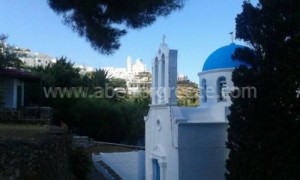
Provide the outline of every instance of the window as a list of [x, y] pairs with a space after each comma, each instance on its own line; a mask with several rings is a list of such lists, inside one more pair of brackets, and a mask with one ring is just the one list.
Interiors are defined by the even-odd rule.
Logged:
[[154, 74], [154, 78], [153, 76], [154, 80], [152, 86], [153, 86], [152, 93], [153, 98], [153, 102], [151, 103], [156, 104], [158, 103], [158, 100], [156, 88], [158, 88], [159, 87], [158, 82], [158, 76], [159, 72], [158, 69], [159, 71], [158, 66], [159, 66], [158, 63], [158, 59], [156, 56], [155, 61], [154, 72], [153, 72]]
[[161, 87], [165, 87], [165, 56], [166, 55], [162, 54], [161, 65], [161, 73], [160, 71], [161, 75]]
[[158, 76], [160, 77], [158, 77], [159, 85], [157, 91], [158, 99], [158, 103], [161, 104], [165, 103], [165, 56], [166, 55], [162, 54], [161, 59], [159, 61], [159, 72]]
[[227, 97], [226, 85], [227, 83], [226, 84], [226, 79], [223, 75], [222, 77], [219, 77], [217, 81], [217, 93], [218, 101], [226, 101]]
[[202, 90], [201, 94], [202, 92], [201, 97], [203, 98], [203, 102], [207, 102], [207, 86], [206, 79], [203, 79], [201, 82], [201, 90]]
[[155, 65], [154, 68], [155, 66], [154, 72], [154, 77], [155, 75], [154, 79], [155, 77], [153, 87], [157, 88], [158, 86], [158, 58], [156, 58], [155, 61]]

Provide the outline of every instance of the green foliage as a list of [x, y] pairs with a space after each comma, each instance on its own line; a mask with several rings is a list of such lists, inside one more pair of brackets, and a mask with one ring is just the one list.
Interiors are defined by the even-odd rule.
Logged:
[[[21, 68], [22, 64], [23, 65], [21, 61], [17, 58], [16, 58], [15, 54], [12, 53], [8, 50], [11, 48], [13, 48], [7, 44], [6, 43], [7, 36], [0, 34], [0, 70], [5, 68], [10, 67]], [[0, 86], [0, 108], [3, 107], [4, 103], [3, 96], [3, 91]]]
[[105, 88], [105, 87], [110, 81], [110, 77], [108, 76], [108, 72], [102, 69], [97, 69], [96, 71], [90, 72], [85, 74], [81, 76], [81, 82], [80, 84], [81, 86], [90, 87], [90, 90], [92, 90], [98, 87]]
[[3, 69], [9, 67], [21, 68], [23, 65], [22, 60], [21, 62], [11, 50], [14, 48], [6, 43], [7, 36], [0, 34], [0, 69]]
[[88, 135], [88, 136], [97, 140], [111, 142], [132, 144], [136, 144], [139, 140], [143, 139], [144, 128], [144, 124], [143, 117], [146, 115], [148, 107], [141, 103], [137, 103], [129, 101], [125, 101], [120, 103], [116, 103], [112, 101], [105, 99], [82, 99], [81, 101], [73, 105], [70, 111], [74, 113], [70, 116], [74, 124], [71, 125], [74, 127], [79, 127], [83, 134]]
[[[43, 104], [54, 108], [54, 115], [55, 123], [58, 124], [62, 121], [68, 124], [71, 129], [78, 129], [81, 134], [86, 135], [97, 140], [122, 143], [135, 144], [144, 138], [144, 122], [143, 118], [146, 114], [150, 103], [150, 96], [147, 94], [142, 94], [139, 96], [133, 98], [129, 98], [126, 96], [118, 97], [115, 92], [115, 95], [108, 98], [104, 96], [102, 97], [97, 97], [91, 96], [76, 98], [60, 98], [58, 95], [57, 98], [43, 98]], [[124, 80], [116, 79], [110, 79], [106, 71], [100, 69], [84, 75], [80, 75], [78, 69], [73, 68], [73, 64], [71, 62], [67, 62], [65, 58], [61, 58], [56, 64], [51, 64], [45, 67], [38, 67], [33, 69], [36, 73], [40, 75], [44, 81], [43, 86], [48, 87], [87, 87], [89, 95], [93, 95], [95, 92], [95, 88], [101, 87], [108, 95], [112, 95], [114, 87], [127, 85]], [[39, 88], [32, 86], [27, 88], [31, 90], [26, 94], [31, 97], [29, 98], [38, 100]]]
[[25, 82], [24, 85], [24, 106], [38, 106], [38, 104], [42, 104], [44, 102], [42, 92], [42, 88], [40, 84], [40, 83]]
[[[69, 145], [69, 137], [56, 135], [55, 136], [44, 133], [40, 133], [27, 139], [22, 137], [15, 139], [10, 139], [2, 140], [1, 138], [0, 145], [1, 158], [0, 165], [0, 179], [11, 179], [34, 180], [44, 179], [51, 180], [63, 180], [67, 179], [70, 180], [74, 179], [71, 172], [70, 173], [70, 168], [67, 149]], [[31, 128], [26, 131], [30, 131]], [[15, 130], [13, 127], [11, 129]]]
[[32, 70], [41, 76], [45, 84], [44, 83], [45, 86], [60, 87], [70, 87], [75, 86], [80, 84], [80, 80], [79, 69], [73, 67], [73, 63], [69, 61], [67, 61], [67, 58], [63, 57], [59, 58], [56, 63], [51, 63], [44, 67], [41, 66], [35, 67]]
[[91, 87], [100, 87], [104, 88], [106, 85], [107, 84], [109, 83], [110, 79], [108, 75], [108, 72], [102, 69], [97, 69], [96, 71], [91, 73], [90, 75], [90, 79], [92, 84], [91, 83]]
[[[232, 99], [231, 113], [228, 117], [229, 121], [228, 138], [227, 146], [230, 150], [229, 158], [226, 165], [227, 169], [226, 178], [232, 180], [242, 180], [263, 179], [267, 180], [300, 179], [300, 140], [300, 96], [296, 94], [300, 87], [300, 65], [299, 61], [300, 53], [299, 49], [300, 45], [300, 10], [300, 1], [296, 0], [284, 1], [286, 0], [273, 0], [272, 2], [264, 0], [260, 0], [258, 6], [253, 6], [249, 1], [245, 1], [243, 5], [243, 12], [236, 17], [236, 37], [245, 41], [253, 47], [253, 52], [243, 49], [237, 50], [234, 56], [239, 59], [244, 58], [244, 60], [251, 64], [253, 68], [240, 67], [233, 72], [232, 79], [236, 87], [240, 89], [251, 86], [256, 87], [257, 97], [248, 98], [242, 97]], [[236, 96], [237, 91], [232, 93]]]
[[[71, 116], [75, 124], [71, 126], [80, 127], [83, 133], [93, 138], [101, 137], [105, 142], [112, 136], [114, 129], [111, 129], [111, 126], [118, 126], [122, 125], [119, 120], [113, 117], [119, 117], [118, 110], [111, 106], [112, 104], [105, 100], [91, 99], [83, 99], [82, 101], [77, 103], [73, 105], [71, 111], [74, 112]], [[116, 139], [121, 136], [117, 134], [121, 132], [119, 130], [115, 135]]]
[[118, 78], [111, 78], [109, 84], [110, 87], [117, 88], [126, 88], [127, 86], [126, 85], [126, 81], [124, 79]]
[[32, 68], [32, 71], [38, 75], [42, 78], [42, 87], [36, 87], [40, 85], [33, 86], [25, 91], [28, 98], [32, 100], [36, 100], [40, 98], [36, 95], [42, 95], [42, 101], [43, 105], [49, 106], [55, 108], [54, 119], [55, 124], [60, 124], [61, 121], [68, 122], [68, 118], [67, 114], [69, 107], [77, 101], [77, 99], [71, 98], [45, 98], [44, 92], [43, 88], [47, 88], [52, 87], [52, 88], [59, 87], [63, 88], [66, 87], [75, 87], [81, 85], [81, 78], [79, 73], [79, 69], [73, 67], [73, 64], [64, 57], [61, 57], [56, 63], [50, 64], [44, 67], [40, 66]]
[[0, 86], [0, 109], [3, 107], [4, 103], [3, 96], [3, 92]]
[[71, 172], [73, 173], [78, 180], [86, 180], [88, 179], [88, 175], [92, 166], [92, 163], [90, 158], [87, 153], [83, 147], [77, 147], [73, 149], [72, 150], [69, 156], [69, 163]]
[[81, 36], [85, 37], [91, 44], [94, 49], [104, 54], [111, 54], [120, 47], [119, 38], [126, 33], [126, 28], [141, 28], [151, 24], [160, 16], [167, 16], [173, 11], [182, 7], [184, 0], [167, 0], [169, 1], [161, 0], [124, 0], [120, 1], [116, 0], [94, 0], [84, 1], [48, 0], [49, 6], [58, 14], [63, 14], [64, 23], [68, 25]]
[[199, 106], [199, 89], [197, 84], [188, 80], [184, 81], [179, 81], [177, 84], [178, 88], [177, 89], [177, 102], [178, 106], [182, 106], [193, 107]]

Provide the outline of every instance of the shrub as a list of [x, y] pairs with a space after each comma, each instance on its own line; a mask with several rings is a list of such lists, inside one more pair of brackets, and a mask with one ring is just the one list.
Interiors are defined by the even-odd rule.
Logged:
[[92, 166], [92, 162], [87, 153], [83, 147], [77, 147], [73, 149], [72, 150], [70, 154], [69, 161], [70, 162], [69, 164], [71, 172], [73, 173], [78, 180], [86, 180], [88, 179], [88, 175]]
[[3, 92], [0, 86], [0, 109], [3, 107], [4, 103], [3, 96]]

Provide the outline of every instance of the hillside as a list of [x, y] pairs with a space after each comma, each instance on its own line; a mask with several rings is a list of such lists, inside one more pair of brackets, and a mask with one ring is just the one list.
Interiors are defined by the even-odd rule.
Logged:
[[178, 105], [181, 106], [198, 106], [199, 104], [199, 89], [197, 84], [188, 80], [184, 80], [182, 81], [178, 81], [177, 86], [178, 84], [177, 91], [177, 97]]

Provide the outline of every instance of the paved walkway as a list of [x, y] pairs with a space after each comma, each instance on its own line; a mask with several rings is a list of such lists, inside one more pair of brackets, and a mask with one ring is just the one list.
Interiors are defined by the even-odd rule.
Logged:
[[100, 173], [96, 170], [94, 166], [92, 166], [91, 171], [89, 175], [89, 180], [105, 180], [105, 177]]

